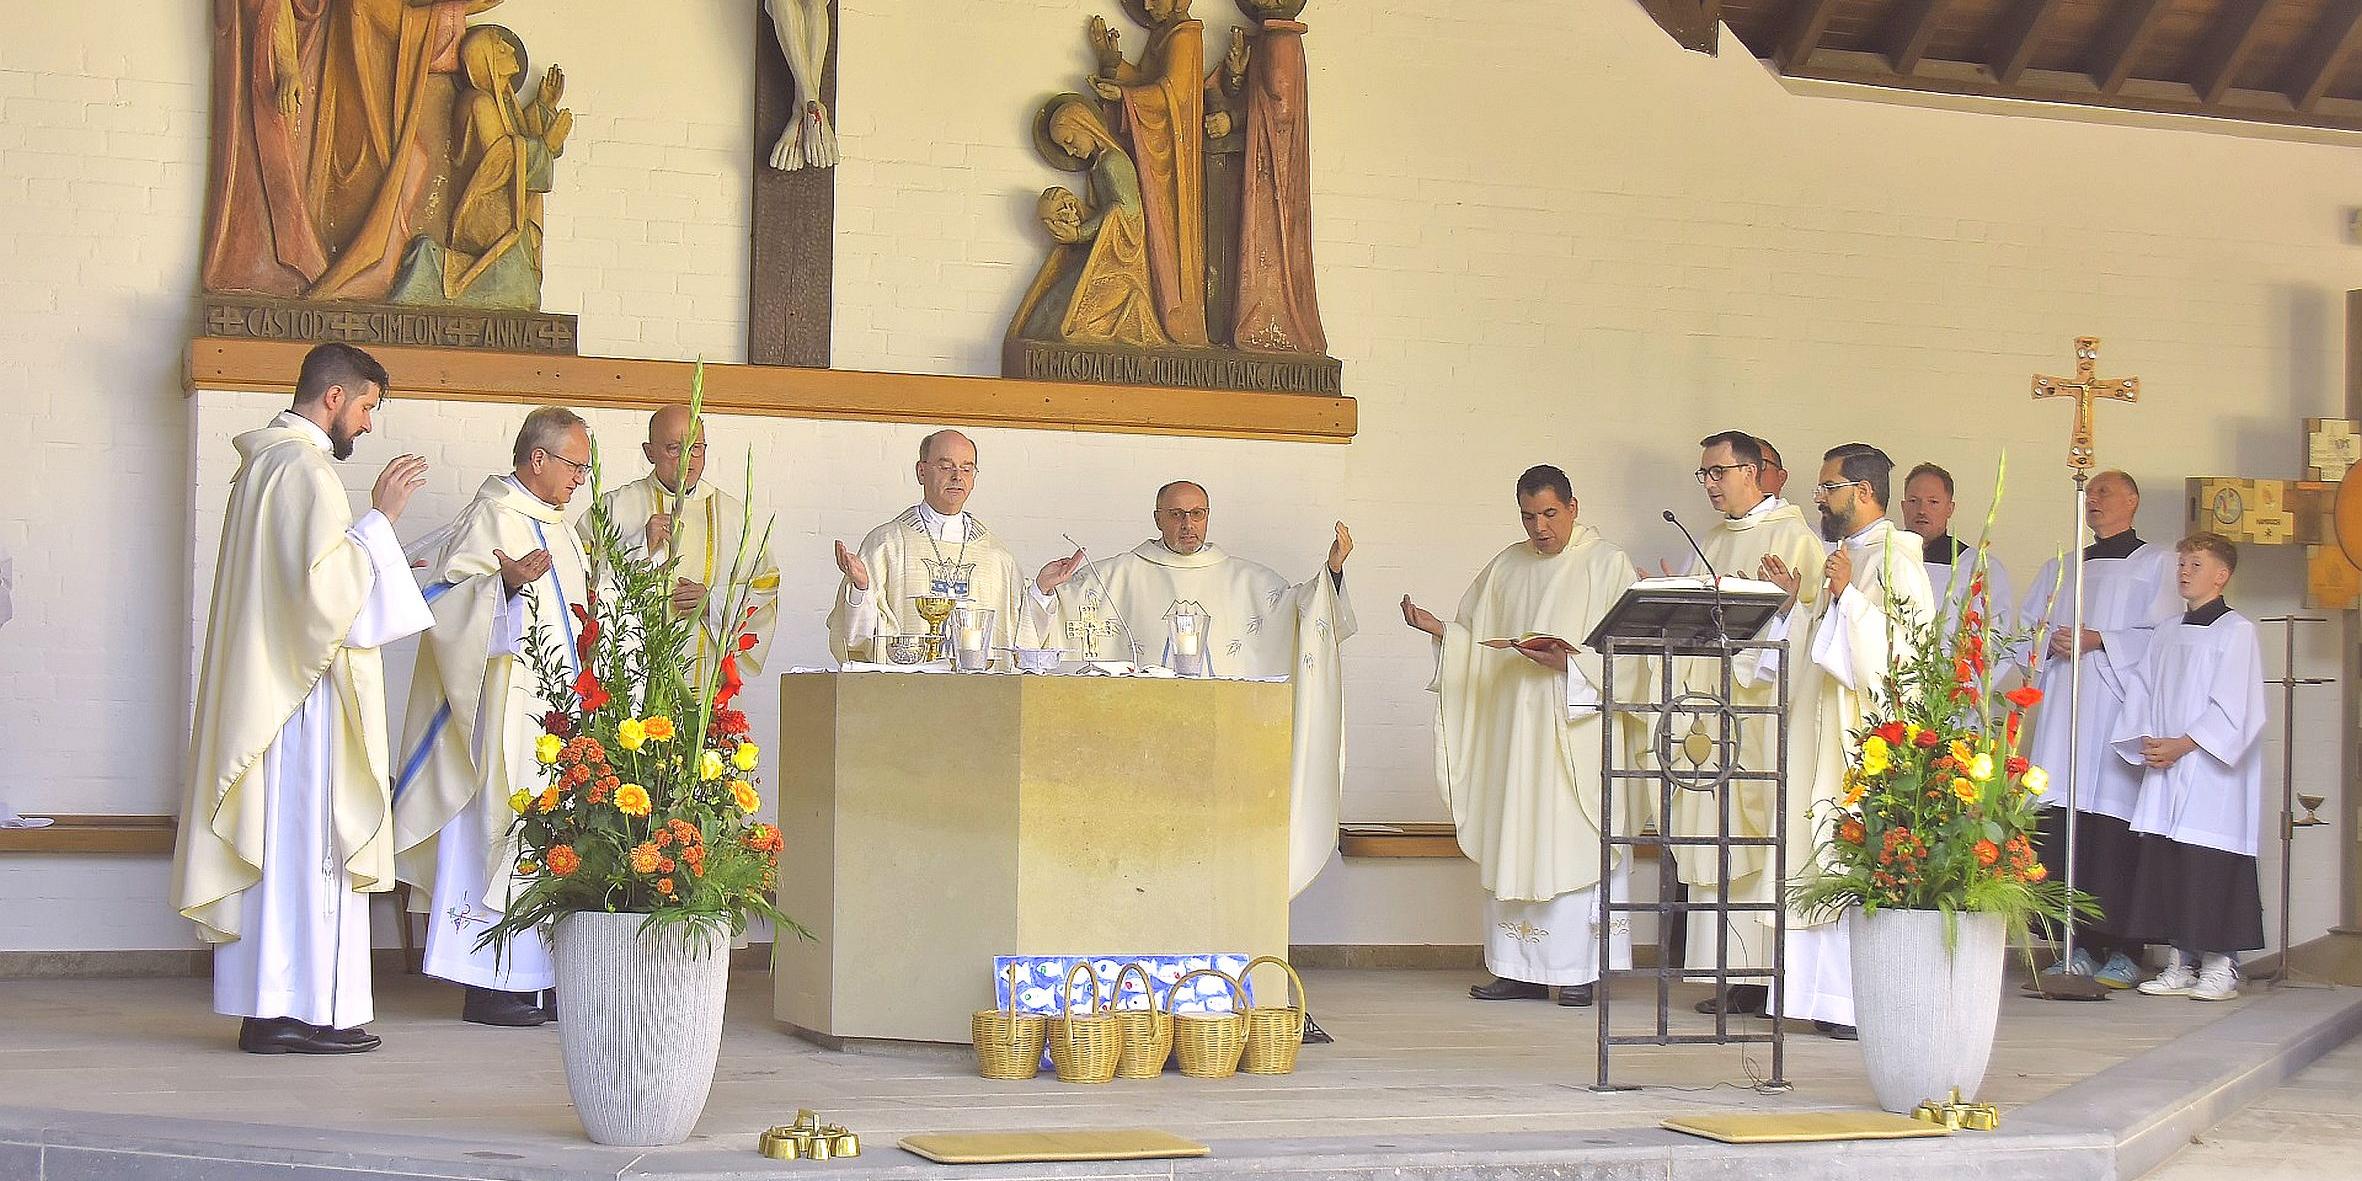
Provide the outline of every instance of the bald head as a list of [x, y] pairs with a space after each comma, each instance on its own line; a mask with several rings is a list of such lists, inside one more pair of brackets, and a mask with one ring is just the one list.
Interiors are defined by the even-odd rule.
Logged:
[[940, 450], [947, 448], [964, 448], [967, 458], [964, 462], [973, 462], [977, 454], [977, 448], [973, 441], [959, 431], [952, 429], [945, 429], [931, 433], [923, 438], [919, 446], [919, 462], [927, 462], [937, 458]]
[[2140, 498], [2138, 485], [2130, 475], [2120, 470], [2110, 469], [2092, 477], [2086, 488], [2086, 518], [2096, 538], [2105, 539], [2117, 536], [2132, 529]]
[[972, 492], [978, 470], [977, 449], [973, 441], [959, 431], [947, 429], [931, 433], [922, 440], [915, 469], [923, 499], [929, 508], [944, 516], [955, 516], [964, 511], [965, 501]]
[[1162, 542], [1167, 549], [1180, 554], [1195, 553], [1206, 544], [1210, 514], [1209, 499], [1202, 485], [1184, 480], [1165, 484], [1157, 493], [1154, 518]]
[[[684, 488], [695, 488], [701, 480], [704, 469], [706, 448], [702, 420], [696, 424], [696, 439], [691, 439], [692, 417], [688, 406], [675, 404], [660, 408], [650, 417], [647, 440], [643, 445], [643, 453], [660, 483], [666, 490], [676, 492]], [[684, 474], [682, 467], [685, 449], [688, 466]]]

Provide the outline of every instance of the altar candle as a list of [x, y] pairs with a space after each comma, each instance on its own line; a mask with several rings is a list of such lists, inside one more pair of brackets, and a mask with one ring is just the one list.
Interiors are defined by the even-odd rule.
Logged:
[[959, 628], [957, 632], [956, 644], [959, 649], [965, 651], [980, 651], [985, 645], [983, 630], [979, 625]]
[[1198, 656], [1202, 650], [1202, 638], [1195, 629], [1184, 629], [1177, 632], [1175, 637], [1176, 651], [1180, 656]]

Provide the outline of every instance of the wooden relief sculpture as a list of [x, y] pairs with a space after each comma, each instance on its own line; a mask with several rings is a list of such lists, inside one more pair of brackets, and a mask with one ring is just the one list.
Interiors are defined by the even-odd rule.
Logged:
[[[1318, 309], [1312, 252], [1307, 75], [1299, 0], [1236, 0], [1255, 30], [1236, 29], [1209, 73], [1201, 23], [1190, 15], [1190, 0], [1123, 0], [1126, 13], [1149, 33], [1137, 62], [1124, 57], [1121, 36], [1102, 16], [1089, 19], [1086, 40], [1099, 68], [1085, 79], [1091, 93], [1052, 98], [1036, 116], [1036, 143], [1053, 167], [1090, 173], [1088, 198], [1057, 187], [1042, 195], [1040, 211], [1052, 251], [1012, 321], [1003, 372], [1023, 377], [1331, 393], [1338, 392], [1340, 366], [1329, 356]], [[1148, 319], [1140, 318], [1128, 237], [1134, 209], [1143, 230]]]
[[[378, 340], [360, 321], [288, 315], [271, 309], [317, 304], [399, 308], [539, 309], [542, 266], [542, 204], [572, 127], [571, 114], [561, 109], [564, 75], [554, 67], [534, 76], [522, 40], [504, 27], [467, 23], [500, 0], [214, 0], [213, 130], [209, 195], [201, 269], [209, 329], [220, 334]], [[545, 317], [520, 335], [492, 328], [482, 316], [452, 322], [397, 315], [391, 338], [412, 342], [572, 348], [572, 324]]]

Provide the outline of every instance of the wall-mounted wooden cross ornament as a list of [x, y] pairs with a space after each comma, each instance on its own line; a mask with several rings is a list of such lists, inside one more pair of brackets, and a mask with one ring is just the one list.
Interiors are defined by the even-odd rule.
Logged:
[[2187, 481], [2189, 526], [2219, 533], [2243, 545], [2305, 545], [2307, 553], [2307, 608], [2341, 610], [2362, 605], [2362, 574], [2339, 541], [2336, 512], [2343, 483], [2354, 478], [2353, 467], [2362, 457], [2362, 422], [2342, 419], [2306, 419], [2305, 479], [2197, 477]]

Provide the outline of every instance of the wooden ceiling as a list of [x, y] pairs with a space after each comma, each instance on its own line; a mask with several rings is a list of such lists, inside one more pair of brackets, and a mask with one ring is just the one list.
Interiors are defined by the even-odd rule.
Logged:
[[1724, 23], [1749, 51], [1782, 76], [1885, 87], [2362, 131], [2362, 0], [1640, 0], [1661, 26], [1686, 48], [1713, 53], [1716, 22]]

